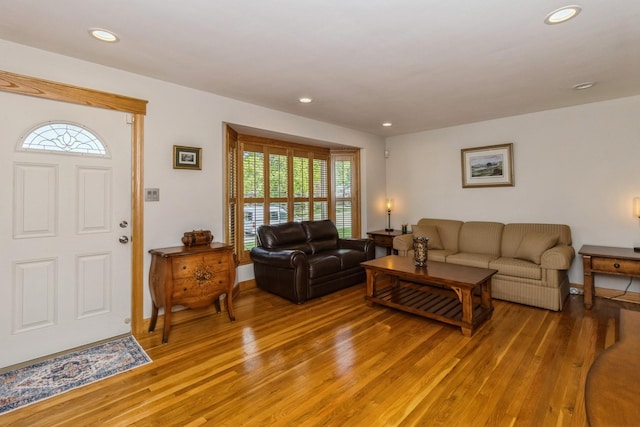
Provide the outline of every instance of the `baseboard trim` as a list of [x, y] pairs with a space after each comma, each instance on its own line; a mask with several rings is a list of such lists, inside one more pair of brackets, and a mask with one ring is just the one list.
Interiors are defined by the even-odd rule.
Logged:
[[[640, 293], [634, 292], [627, 292], [623, 296], [624, 290], [613, 289], [607, 288], [595, 287], [595, 296], [603, 298], [626, 302], [640, 304]], [[584, 286], [580, 284], [571, 284], [570, 286], [584, 291]]]

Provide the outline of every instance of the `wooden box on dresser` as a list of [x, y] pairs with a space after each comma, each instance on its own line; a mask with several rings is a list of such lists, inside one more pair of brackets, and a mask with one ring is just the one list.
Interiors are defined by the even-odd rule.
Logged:
[[153, 249], [149, 251], [152, 256], [149, 278], [149, 285], [153, 303], [152, 314], [149, 329], [151, 333], [155, 328], [159, 309], [164, 308], [163, 344], [167, 342], [171, 326], [171, 310], [174, 305], [180, 305], [190, 308], [200, 308], [215, 304], [218, 312], [220, 312], [220, 304], [219, 299], [222, 294], [226, 294], [226, 304], [229, 317], [231, 321], [235, 320], [233, 309], [232, 295], [236, 272], [236, 264], [232, 246], [215, 242], [208, 245], [203, 245], [188, 247], [182, 246]]

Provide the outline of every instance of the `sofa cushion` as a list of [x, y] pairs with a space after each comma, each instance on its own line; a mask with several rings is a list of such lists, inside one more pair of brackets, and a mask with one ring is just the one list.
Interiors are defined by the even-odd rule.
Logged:
[[427, 244], [428, 249], [437, 249], [441, 250], [444, 249], [443, 245], [441, 241], [437, 227], [432, 225], [412, 225], [412, 231], [413, 237], [425, 237], [429, 239]]
[[514, 258], [529, 261], [539, 265], [541, 261], [541, 257], [544, 252], [557, 244], [558, 239], [557, 235], [535, 232], [528, 232], [523, 237], [516, 251]]
[[541, 280], [542, 276], [542, 270], [540, 266], [528, 261], [514, 258], [507, 258], [503, 257], [489, 262], [489, 268], [498, 270], [498, 274], [513, 277], [519, 277], [528, 279]]
[[497, 258], [496, 256], [488, 254], [472, 253], [463, 252], [451, 255], [446, 258], [446, 262], [448, 263], [471, 266], [485, 268], [489, 268], [489, 263]]
[[459, 251], [465, 253], [471, 253], [492, 255], [494, 260], [501, 255], [501, 243], [504, 224], [496, 222], [471, 221], [465, 223], [461, 226], [459, 240]]
[[[446, 262], [446, 258], [450, 255], [454, 254], [455, 252], [448, 250], [441, 250], [436, 249], [432, 250], [428, 250], [428, 261], [445, 262]], [[408, 255], [412, 257], [414, 256], [414, 253], [412, 249]]]
[[454, 252], [458, 252], [459, 234], [463, 221], [444, 219], [422, 218], [417, 222], [417, 226], [430, 225], [437, 227], [439, 236], [445, 250], [449, 250]]
[[511, 223], [505, 225], [502, 240], [501, 256], [506, 257], [515, 257], [516, 252], [525, 234], [530, 232], [543, 233], [554, 235], [558, 237], [557, 245], [565, 245], [572, 246], [571, 232], [570, 227], [566, 225], [560, 224], [532, 223]]

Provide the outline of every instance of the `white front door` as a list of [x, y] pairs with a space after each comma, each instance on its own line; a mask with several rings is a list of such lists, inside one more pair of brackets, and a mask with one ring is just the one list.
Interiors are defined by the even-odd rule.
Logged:
[[[131, 238], [131, 129], [127, 122], [125, 113], [7, 93], [0, 92], [0, 202], [0, 358], [0, 368], [19, 363], [129, 332], [131, 311], [131, 245], [124, 241]], [[106, 156], [92, 156], [67, 153], [20, 151], [16, 148], [21, 138], [36, 126], [47, 122], [67, 122], [79, 124], [98, 136], [107, 148]]]

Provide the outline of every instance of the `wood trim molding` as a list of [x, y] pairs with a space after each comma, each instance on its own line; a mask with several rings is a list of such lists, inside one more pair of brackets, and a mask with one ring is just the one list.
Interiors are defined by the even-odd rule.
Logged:
[[143, 233], [144, 227], [143, 197], [144, 185], [143, 176], [144, 130], [144, 118], [148, 101], [71, 85], [46, 80], [12, 73], [0, 70], [0, 91], [99, 108], [131, 113], [133, 117], [131, 149], [132, 153], [132, 176], [131, 193], [132, 201], [131, 205], [132, 213], [132, 264], [131, 269], [132, 279], [131, 312], [132, 323], [131, 327], [133, 335], [139, 335], [144, 329], [143, 315], [144, 241]]
[[12, 73], [6, 71], [0, 70], [0, 90], [24, 95], [84, 105], [94, 107], [145, 115], [148, 101], [127, 97], [120, 95], [80, 87]]

